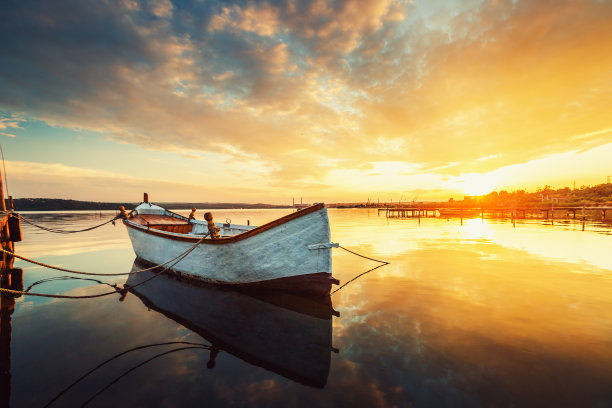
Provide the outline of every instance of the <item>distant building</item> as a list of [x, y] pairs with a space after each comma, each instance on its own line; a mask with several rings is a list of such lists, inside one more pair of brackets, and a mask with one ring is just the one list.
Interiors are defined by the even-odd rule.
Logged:
[[570, 199], [572, 197], [568, 195], [563, 195], [561, 196], [554, 196], [550, 197], [550, 200], [555, 203], [566, 201]]
[[300, 203], [295, 203], [295, 198], [293, 198], [293, 203], [292, 203], [294, 208], [301, 209], [306, 208], [310, 206], [310, 204], [304, 204], [303, 201], [302, 197], [300, 197]]

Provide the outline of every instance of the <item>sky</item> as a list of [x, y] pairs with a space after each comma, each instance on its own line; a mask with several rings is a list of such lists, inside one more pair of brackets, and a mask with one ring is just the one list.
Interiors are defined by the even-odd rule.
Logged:
[[9, 194], [15, 197], [42, 197], [102, 201], [139, 201], [146, 190], [154, 201], [242, 202], [287, 204], [302, 197], [305, 202], [444, 200], [499, 190], [534, 189], [548, 185], [560, 188], [605, 183], [612, 169], [612, 0], [446, 0], [291, 0], [287, 1], [71, 0], [52, 2], [9, 0], [0, 3], [0, 144], [4, 152]]

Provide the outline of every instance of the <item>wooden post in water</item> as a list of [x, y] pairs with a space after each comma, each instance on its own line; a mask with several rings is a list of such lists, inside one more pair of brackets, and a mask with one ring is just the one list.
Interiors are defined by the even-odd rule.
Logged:
[[583, 204], [582, 209], [582, 231], [586, 230], [585, 229], [585, 207]]
[[[14, 309], [15, 301], [13, 297], [5, 293], [0, 293], [0, 382], [0, 405], [6, 407], [10, 407], [10, 397], [12, 385], [11, 366], [11, 333], [12, 335], [11, 319]], [[4, 279], [9, 277], [2, 275], [2, 287], [8, 286]]]
[[6, 206], [4, 194], [4, 189], [2, 179], [2, 175], [0, 171], [0, 195], [1, 207], [2, 211], [6, 211]]
[[[12, 315], [15, 307], [15, 295], [1, 292], [0, 295], [0, 406], [5, 407], [10, 407], [10, 397], [12, 385], [11, 366]], [[14, 290], [23, 291], [23, 269], [12, 269], [14, 258], [10, 258], [7, 263], [3, 261], [0, 265], [0, 287]]]
[[[8, 222], [8, 216], [4, 215], [0, 221], [0, 244], [3, 249], [11, 251], [13, 250], [10, 240]], [[2, 179], [2, 175], [0, 171], [0, 191], [1, 211], [7, 211], [4, 194], [4, 189]], [[8, 255], [4, 252], [2, 255], [2, 266], [5, 267], [8, 259]]]
[[551, 225], [554, 225], [554, 202], [552, 202], [551, 205]]

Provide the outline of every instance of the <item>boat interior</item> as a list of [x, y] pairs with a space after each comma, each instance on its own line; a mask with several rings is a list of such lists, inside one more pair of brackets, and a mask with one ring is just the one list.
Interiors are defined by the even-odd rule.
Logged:
[[[207, 222], [194, 219], [190, 220], [177, 214], [170, 213], [166, 214], [135, 214], [130, 217], [128, 221], [154, 229], [166, 232], [178, 234], [197, 235], [205, 235], [208, 231]], [[221, 237], [228, 237], [256, 228], [255, 226], [251, 226], [232, 224], [229, 219], [227, 223], [214, 223], [220, 229], [219, 233]]]

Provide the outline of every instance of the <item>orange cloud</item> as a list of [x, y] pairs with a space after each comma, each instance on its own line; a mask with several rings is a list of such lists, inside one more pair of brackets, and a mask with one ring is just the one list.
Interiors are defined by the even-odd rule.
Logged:
[[[406, 176], [381, 190], [403, 191], [409, 183], [425, 186], [425, 178], [409, 178], [426, 171], [440, 189], [445, 179], [466, 174], [482, 174], [556, 153], [590, 149], [608, 143], [612, 124], [605, 106], [610, 106], [612, 83], [612, 5], [608, 2], [543, 3], [536, 1], [455, 2], [347, 1], [334, 2], [320, 0], [273, 5], [263, 2], [210, 7], [200, 19], [179, 12], [165, 2], [150, 3], [150, 12], [162, 17], [172, 13], [173, 19], [154, 18], [142, 25], [137, 18], [127, 19], [125, 13], [145, 13], [127, 2], [117, 10], [79, 11], [100, 26], [100, 53], [78, 44], [68, 48], [55, 38], [57, 26], [79, 33], [84, 29], [46, 9], [44, 34], [36, 43], [18, 43], [26, 39], [7, 36], [24, 55], [1, 54], [8, 62], [27, 61], [26, 67], [0, 63], [1, 105], [16, 111], [28, 106], [27, 116], [58, 126], [94, 130], [115, 141], [140, 145], [146, 149], [232, 155], [237, 163], [245, 157], [255, 158], [268, 175], [271, 189], [297, 188], [326, 193], [342, 173], [353, 178], [347, 185], [356, 185], [366, 175], [371, 187], [377, 182], [362, 169], [381, 167], [380, 163], [396, 162]], [[109, 20], [119, 35], [104, 37]], [[19, 19], [9, 16], [8, 21], [36, 24], [37, 19]], [[12, 120], [2, 120], [0, 129], [7, 129]], [[115, 47], [118, 36], [125, 42]]]

